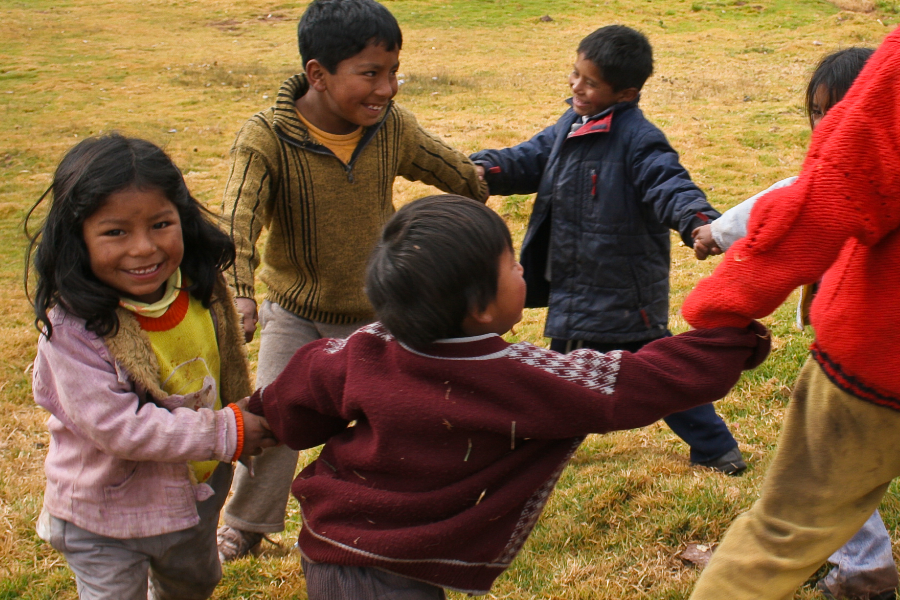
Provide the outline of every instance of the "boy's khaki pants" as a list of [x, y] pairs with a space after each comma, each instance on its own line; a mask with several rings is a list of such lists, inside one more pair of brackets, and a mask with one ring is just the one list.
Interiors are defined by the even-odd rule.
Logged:
[[900, 474], [900, 412], [864, 401], [835, 387], [813, 359], [809, 359], [800, 373], [774, 459], [764, 481], [760, 498], [750, 510], [734, 521], [691, 595], [692, 600], [786, 599], [840, 547], [856, 533], [877, 507], [891, 480]]
[[[236, 529], [260, 533], [272, 533], [284, 530], [286, 508], [298, 460], [298, 453], [283, 445], [265, 449], [261, 455], [254, 457], [255, 476], [251, 477], [247, 468], [239, 463], [235, 470], [234, 482], [232, 486], [233, 496], [225, 508], [223, 518], [226, 524]], [[267, 386], [280, 374], [296, 351], [306, 344], [321, 338], [345, 338], [369, 321], [364, 321], [346, 325], [330, 325], [306, 320], [267, 300], [260, 307], [261, 340], [258, 358], [256, 388]]]

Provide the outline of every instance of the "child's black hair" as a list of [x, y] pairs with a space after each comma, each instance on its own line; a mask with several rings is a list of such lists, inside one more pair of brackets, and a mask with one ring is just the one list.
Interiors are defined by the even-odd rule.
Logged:
[[604, 80], [616, 92], [629, 88], [640, 90], [653, 71], [653, 61], [652, 48], [646, 36], [636, 30], [620, 25], [609, 25], [596, 30], [583, 39], [578, 46], [577, 52], [593, 63], [602, 74]]
[[[118, 329], [119, 292], [98, 280], [91, 270], [90, 259], [83, 235], [83, 222], [104, 204], [111, 194], [133, 187], [141, 189], [159, 189], [176, 207], [181, 221], [184, 255], [180, 267], [189, 284], [186, 288], [208, 308], [218, 272], [229, 267], [235, 259], [235, 247], [229, 236], [213, 223], [214, 218], [189, 192], [180, 171], [165, 152], [150, 142], [112, 133], [85, 139], [68, 151], [58, 166], [51, 186], [30, 210], [24, 227], [30, 243], [26, 256], [25, 284], [28, 288], [29, 262], [32, 258], [36, 281], [33, 305], [36, 315], [35, 324], [48, 338], [53, 334], [48, 311], [58, 303], [68, 312], [85, 320], [87, 329], [101, 336], [114, 334]], [[47, 194], [53, 195], [48, 215], [34, 236], [28, 233], [28, 220]]]
[[812, 124], [816, 109], [815, 102], [816, 93], [820, 86], [824, 86], [828, 93], [826, 104], [816, 108], [823, 114], [840, 101], [849, 89], [869, 58], [874, 53], [874, 49], [863, 47], [850, 47], [828, 55], [821, 60], [812, 75], [806, 90], [806, 106], [807, 114]]
[[462, 321], [472, 309], [483, 310], [496, 298], [500, 258], [505, 251], [513, 251], [509, 230], [501, 217], [482, 203], [456, 195], [436, 195], [420, 199], [402, 207], [385, 225], [381, 238], [370, 258], [366, 276], [366, 292], [378, 318], [397, 339], [408, 346], [420, 347], [440, 339], [462, 336]]
[[304, 68], [309, 61], [315, 59], [332, 74], [340, 62], [358, 54], [371, 44], [384, 45], [388, 51], [402, 49], [402, 36], [399, 24], [387, 8], [373, 0], [314, 0], [307, 8], [298, 25], [298, 45]]

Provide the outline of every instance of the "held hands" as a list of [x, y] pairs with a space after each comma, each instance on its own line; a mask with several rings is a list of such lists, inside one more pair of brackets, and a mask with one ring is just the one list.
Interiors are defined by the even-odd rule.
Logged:
[[712, 256], [722, 254], [722, 250], [717, 244], [712, 236], [711, 225], [707, 224], [696, 228], [692, 231], [693, 247], [696, 258], [700, 260], [705, 260], [708, 256]]
[[245, 343], [252, 341], [255, 331], [258, 319], [257, 308], [255, 300], [243, 297], [236, 297], [235, 304], [237, 309], [242, 318], [242, 322], [245, 338]]
[[748, 327], [757, 337], [757, 345], [753, 353], [745, 364], [745, 369], [753, 369], [760, 365], [766, 359], [770, 352], [772, 343], [771, 332], [763, 325], [760, 322], [753, 320]]
[[239, 459], [252, 473], [251, 457], [260, 454], [264, 449], [278, 445], [278, 441], [275, 437], [264, 418], [248, 411], [249, 398], [244, 398], [233, 405], [242, 413], [244, 428], [244, 440], [243, 451]]
[[479, 180], [484, 181], [485, 169], [480, 165], [476, 164], [475, 166], [476, 172], [477, 175]]

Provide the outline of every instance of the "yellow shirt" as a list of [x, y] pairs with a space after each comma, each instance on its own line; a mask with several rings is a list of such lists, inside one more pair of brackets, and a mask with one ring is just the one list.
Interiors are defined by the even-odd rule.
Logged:
[[316, 127], [307, 120], [303, 116], [298, 109], [297, 114], [301, 121], [305, 124], [308, 129], [310, 134], [316, 141], [330, 150], [345, 164], [349, 164], [351, 158], [363, 134], [363, 127], [360, 127], [355, 131], [349, 134], [341, 135], [332, 134], [324, 131]]
[[[222, 408], [219, 392], [220, 376], [220, 361], [214, 324], [209, 310], [203, 307], [202, 303], [184, 290], [180, 290], [176, 298], [161, 316], [154, 318], [136, 314], [137, 318], [143, 330], [147, 333], [159, 365], [159, 376], [162, 389], [173, 395], [189, 395], [184, 406], [191, 409], [208, 408], [218, 410]], [[197, 483], [205, 482], [216, 467], [219, 461], [190, 461]]]

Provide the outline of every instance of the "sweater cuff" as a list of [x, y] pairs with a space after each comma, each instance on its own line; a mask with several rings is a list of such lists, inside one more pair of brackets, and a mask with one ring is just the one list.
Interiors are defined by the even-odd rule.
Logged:
[[724, 222], [720, 220], [716, 220], [711, 223], [710, 232], [713, 240], [723, 253], [728, 250], [730, 246], [723, 235], [723, 234], [719, 225]]
[[264, 409], [262, 399], [264, 388], [260, 388], [251, 395], [248, 405], [248, 411], [256, 415], [265, 417]]
[[240, 409], [234, 405], [228, 405], [227, 408], [231, 409], [235, 424], [235, 428], [234, 428], [236, 437], [235, 444], [235, 452], [231, 459], [232, 462], [237, 461], [243, 453], [244, 441], [244, 427], [243, 416]]
[[234, 293], [235, 297], [240, 297], [252, 299], [255, 301], [255, 292], [253, 284], [236, 283], [234, 287]]

